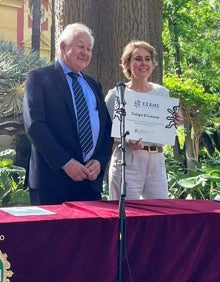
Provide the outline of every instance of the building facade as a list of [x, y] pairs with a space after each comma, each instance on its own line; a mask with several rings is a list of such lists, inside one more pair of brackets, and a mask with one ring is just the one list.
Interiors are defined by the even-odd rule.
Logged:
[[[26, 51], [30, 51], [32, 44], [32, 32], [33, 16], [32, 18], [33, 10], [33, 0], [0, 0], [0, 37], [6, 41], [10, 41], [14, 43], [20, 48], [22, 48]], [[52, 20], [51, 11], [51, 0], [41, 0], [41, 9], [40, 13], [41, 17], [40, 26], [40, 56], [50, 60], [51, 40], [51, 18]]]

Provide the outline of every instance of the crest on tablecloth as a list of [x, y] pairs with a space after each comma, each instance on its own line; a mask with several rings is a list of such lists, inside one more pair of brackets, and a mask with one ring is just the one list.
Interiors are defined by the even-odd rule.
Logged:
[[7, 260], [7, 256], [8, 257], [6, 253], [2, 253], [0, 249], [0, 282], [10, 282], [10, 280], [8, 278], [12, 277], [14, 273], [10, 270], [11, 265], [9, 261]]

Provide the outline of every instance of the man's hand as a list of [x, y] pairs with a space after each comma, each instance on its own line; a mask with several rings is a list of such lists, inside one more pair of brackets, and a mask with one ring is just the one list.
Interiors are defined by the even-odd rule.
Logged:
[[89, 179], [91, 177], [91, 173], [89, 169], [76, 160], [72, 159], [64, 169], [65, 172], [72, 180], [77, 181], [83, 181], [85, 179]]
[[86, 169], [87, 167], [90, 173], [90, 175], [91, 176], [87, 177], [87, 179], [92, 181], [96, 179], [100, 173], [101, 170], [101, 166], [99, 161], [92, 159], [93, 160], [89, 160], [86, 164], [85, 167], [86, 165]]

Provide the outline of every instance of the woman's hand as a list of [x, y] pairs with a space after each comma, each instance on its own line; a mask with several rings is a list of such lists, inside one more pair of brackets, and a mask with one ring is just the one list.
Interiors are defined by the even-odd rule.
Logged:
[[142, 139], [136, 140], [132, 140], [128, 139], [126, 142], [132, 149], [137, 150], [143, 149], [143, 144]]
[[183, 125], [184, 121], [184, 119], [182, 113], [179, 111], [178, 110], [175, 114], [175, 123], [178, 127], [179, 126]]

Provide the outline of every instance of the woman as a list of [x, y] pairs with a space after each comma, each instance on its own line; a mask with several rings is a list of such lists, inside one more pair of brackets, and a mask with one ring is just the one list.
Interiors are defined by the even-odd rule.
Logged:
[[[164, 199], [168, 198], [168, 185], [162, 144], [151, 144], [144, 142], [141, 140], [132, 140], [126, 139], [126, 152], [125, 156], [126, 160], [125, 174], [126, 188], [126, 198], [129, 199]], [[144, 95], [153, 95], [169, 97], [169, 90], [162, 86], [148, 81], [156, 65], [155, 57], [156, 53], [154, 47], [144, 41], [131, 41], [124, 49], [121, 59], [122, 63], [121, 65], [124, 74], [129, 81], [126, 83], [125, 96], [125, 102], [126, 100], [126, 95], [130, 95], [133, 93], [141, 93]], [[109, 200], [116, 200], [120, 198], [121, 174], [121, 149], [116, 145], [111, 160], [109, 170]], [[113, 116], [115, 99], [117, 92], [116, 88], [110, 90], [105, 99], [111, 117]], [[176, 112], [175, 119], [176, 125], [182, 125], [183, 119], [181, 112]]]

